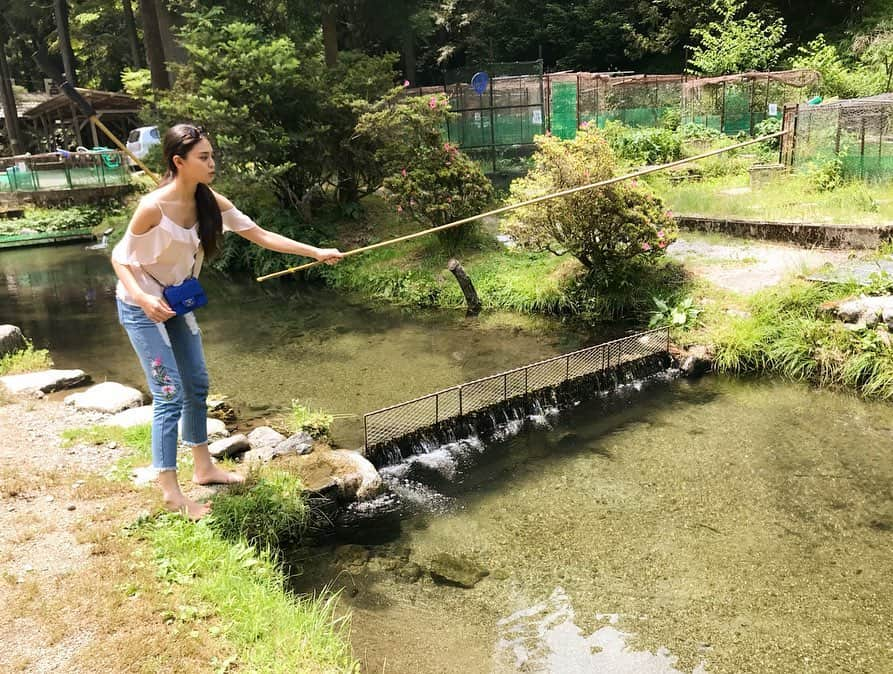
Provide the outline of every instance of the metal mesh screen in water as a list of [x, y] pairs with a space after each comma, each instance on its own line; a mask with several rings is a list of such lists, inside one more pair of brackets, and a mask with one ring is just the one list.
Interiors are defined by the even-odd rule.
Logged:
[[47, 154], [0, 158], [0, 192], [13, 192], [51, 190], [63, 190], [84, 187], [101, 187], [128, 184], [131, 178], [123, 153], [111, 151], [84, 153], [72, 153], [65, 157], [58, 154]]
[[454, 420], [509, 401], [552, 388], [556, 388], [569, 381], [609, 370], [645, 358], [666, 353], [669, 347], [669, 331], [667, 327], [637, 334], [551, 358], [446, 389], [409, 401], [368, 413], [364, 416], [365, 434], [365, 445], [367, 449], [398, 439], [449, 420]]
[[795, 169], [808, 170], [831, 161], [839, 161], [843, 177], [867, 180], [889, 179], [893, 174], [893, 94], [885, 94], [880, 96], [816, 106], [799, 105], [789, 119], [793, 125], [794, 133], [786, 159]]

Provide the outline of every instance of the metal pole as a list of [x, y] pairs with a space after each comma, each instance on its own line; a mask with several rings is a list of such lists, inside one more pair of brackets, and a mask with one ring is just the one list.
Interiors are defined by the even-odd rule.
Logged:
[[439, 422], [439, 395], [435, 395], [435, 424]]
[[493, 90], [493, 79], [491, 78], [489, 83], [490, 99], [490, 110], [491, 144], [491, 154], [492, 158], [493, 172], [496, 173], [496, 148], [495, 125]]
[[459, 393], [459, 416], [463, 416], [463, 400], [462, 387], [460, 386], [458, 391]]

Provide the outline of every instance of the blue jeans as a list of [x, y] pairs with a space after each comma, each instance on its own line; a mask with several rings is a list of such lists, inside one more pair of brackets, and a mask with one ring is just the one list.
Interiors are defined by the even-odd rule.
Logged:
[[153, 467], [159, 471], [176, 470], [177, 458], [178, 423], [182, 417], [182, 442], [187, 445], [198, 445], [207, 442], [207, 413], [206, 400], [209, 383], [200, 333], [194, 314], [176, 316], [163, 323], [153, 323], [140, 307], [128, 304], [119, 299], [117, 303], [119, 320], [127, 333], [145, 374], [149, 389], [153, 397], [153, 418], [151, 438]]

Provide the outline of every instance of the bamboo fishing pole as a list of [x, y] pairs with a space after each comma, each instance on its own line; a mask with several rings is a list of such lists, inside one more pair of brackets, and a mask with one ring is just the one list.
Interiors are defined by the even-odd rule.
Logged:
[[[344, 252], [342, 257], [348, 257], [379, 248], [410, 240], [455, 227], [474, 221], [508, 212], [520, 208], [583, 191], [613, 184], [653, 173], [727, 152], [788, 134], [791, 130], [785, 130], [684, 159], [656, 166], [648, 167], [617, 177], [544, 195], [521, 202], [509, 205], [418, 232]], [[315, 261], [258, 277], [256, 281], [260, 282], [311, 268], [324, 263], [323, 261]]]

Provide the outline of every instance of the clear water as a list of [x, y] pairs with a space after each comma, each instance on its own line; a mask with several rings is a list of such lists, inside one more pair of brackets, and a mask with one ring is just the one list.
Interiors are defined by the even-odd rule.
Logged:
[[[707, 379], [659, 385], [627, 398], [608, 411], [597, 403], [584, 404], [553, 422], [490, 447], [434, 451], [402, 472], [404, 491], [413, 491], [421, 513], [402, 522], [399, 531], [365, 546], [371, 556], [366, 564], [344, 564], [344, 550], [324, 547], [294, 557], [299, 591], [330, 585], [343, 589], [341, 605], [352, 612], [354, 650], [368, 672], [429, 672], [889, 672], [893, 670], [893, 430], [890, 406], [788, 384]], [[415, 581], [404, 578], [408, 561], [424, 568], [435, 555], [446, 552], [465, 556], [491, 572], [472, 589], [437, 585], [427, 576]]]
[[[599, 337], [551, 322], [497, 314], [467, 320], [462, 312], [429, 312], [370, 306], [354, 298], [303, 284], [257, 283], [247, 278], [233, 279], [207, 269], [202, 276], [211, 304], [199, 312], [213, 393], [231, 396], [244, 419], [287, 410], [293, 398], [333, 413], [353, 416], [335, 421], [334, 438], [344, 446], [357, 447], [363, 442], [361, 413], [599, 341]], [[18, 324], [38, 347], [49, 348], [57, 367], [85, 369], [95, 381], [114, 380], [145, 389], [143, 375], [126, 336], [117, 321], [114, 297], [115, 280], [106, 251], [87, 251], [83, 245], [0, 251], [0, 323]]]

